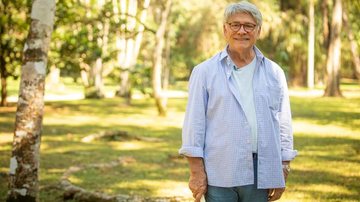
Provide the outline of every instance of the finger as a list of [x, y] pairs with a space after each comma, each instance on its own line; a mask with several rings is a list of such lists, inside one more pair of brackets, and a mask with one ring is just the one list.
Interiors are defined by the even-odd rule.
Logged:
[[268, 200], [269, 201], [274, 201], [275, 196], [277, 193], [276, 194], [276, 189], [272, 189], [272, 193], [269, 195]]
[[268, 192], [268, 198], [272, 196], [274, 193], [275, 189], [269, 189]]
[[193, 192], [193, 197], [195, 200], [198, 194], [198, 192]]
[[286, 182], [288, 176], [288, 172], [284, 170], [283, 169], [283, 173], [285, 182]]
[[275, 188], [274, 193], [271, 197], [270, 195], [269, 201], [275, 201], [281, 198], [282, 194], [283, 193], [285, 189], [281, 188], [277, 189], [276, 190]]
[[199, 187], [195, 186], [191, 183], [189, 183], [189, 188], [193, 194], [193, 196], [195, 199], [198, 192], [199, 194]]
[[201, 198], [203, 195], [203, 193], [198, 193], [195, 198], [195, 202], [200, 202]]

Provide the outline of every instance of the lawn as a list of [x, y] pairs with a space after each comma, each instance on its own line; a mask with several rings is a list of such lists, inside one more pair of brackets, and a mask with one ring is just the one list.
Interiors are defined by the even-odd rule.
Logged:
[[[187, 187], [188, 174], [186, 160], [178, 157], [177, 151], [181, 143], [181, 129], [186, 103], [186, 98], [170, 99], [168, 104], [169, 108], [168, 117], [158, 117], [152, 99], [136, 99], [129, 107], [122, 98], [109, 98], [100, 100], [51, 101], [46, 103], [41, 151], [40, 188], [40, 201], [47, 202], [53, 202], [62, 201], [61, 192], [50, 187], [57, 184], [65, 171], [71, 166], [107, 163], [122, 157], [132, 159], [128, 163], [109, 168], [98, 168], [90, 167], [70, 175], [71, 182], [88, 190], [102, 192], [115, 195], [120, 194], [147, 196], [182, 196], [190, 200], [191, 195]], [[298, 157], [292, 163], [292, 169], [288, 183], [287, 190], [280, 201], [308, 202], [337, 201], [347, 202], [360, 200], [360, 96], [354, 96], [346, 98], [298, 97], [292, 96], [291, 100], [293, 116], [295, 147], [299, 152]], [[14, 118], [16, 107], [14, 103], [7, 107], [0, 108], [0, 202], [5, 200], [7, 189], [7, 175], [9, 164]], [[122, 131], [128, 134], [126, 138], [111, 140], [102, 139], [90, 142], [85, 142], [81, 139], [92, 134], [97, 134], [106, 131]], [[360, 92], [360, 87], [350, 87], [351, 91]]]

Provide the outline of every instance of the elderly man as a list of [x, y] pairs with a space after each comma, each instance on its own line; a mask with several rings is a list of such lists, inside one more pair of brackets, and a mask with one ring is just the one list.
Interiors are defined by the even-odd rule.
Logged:
[[229, 5], [226, 9], [224, 15], [223, 31], [227, 44], [226, 48], [211, 58], [196, 66], [191, 75], [189, 83], [189, 96], [182, 134], [182, 146], [179, 151], [180, 154], [185, 155], [188, 159], [190, 170], [189, 186], [197, 202], [204, 195], [207, 202], [260, 202], [273, 201], [280, 198], [285, 189], [285, 181], [290, 170], [290, 161], [294, 159], [298, 152], [293, 149], [293, 142], [290, 106], [286, 81], [283, 70], [274, 62], [265, 57], [255, 45], [260, 34], [262, 22], [262, 15], [256, 6], [246, 1]]

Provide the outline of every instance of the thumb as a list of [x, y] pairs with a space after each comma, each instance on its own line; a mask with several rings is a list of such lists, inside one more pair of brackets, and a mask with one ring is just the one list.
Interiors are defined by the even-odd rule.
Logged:
[[197, 194], [195, 198], [195, 202], [200, 202], [201, 198], [203, 194], [202, 192], [201, 192]]

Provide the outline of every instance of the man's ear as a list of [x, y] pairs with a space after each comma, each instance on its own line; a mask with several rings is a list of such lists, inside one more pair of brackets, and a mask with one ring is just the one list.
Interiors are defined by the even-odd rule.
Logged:
[[259, 27], [257, 35], [258, 39], [261, 33], [261, 27]]
[[227, 31], [225, 23], [223, 25], [223, 35], [226, 36]]

